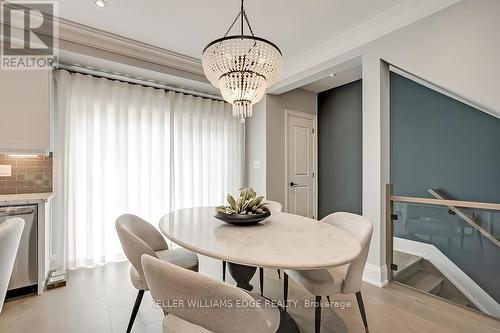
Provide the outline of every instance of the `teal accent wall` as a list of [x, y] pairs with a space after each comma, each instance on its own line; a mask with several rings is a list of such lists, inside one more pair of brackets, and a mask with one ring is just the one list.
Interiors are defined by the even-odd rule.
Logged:
[[451, 198], [466, 200], [500, 203], [500, 119], [494, 117], [397, 74], [391, 73], [390, 91], [391, 121], [391, 179], [396, 194], [412, 196], [429, 197], [428, 189], [439, 189]]
[[362, 80], [353, 82], [318, 94], [318, 203], [319, 219], [334, 212], [343, 211], [361, 214], [362, 206]]
[[[494, 117], [397, 74], [391, 73], [390, 89], [391, 125], [391, 180], [396, 195], [431, 197], [427, 189], [434, 189], [450, 199], [500, 203], [500, 119]], [[500, 304], [500, 248], [476, 231], [459, 216], [449, 214], [448, 207], [397, 203], [394, 209], [399, 218], [394, 224], [394, 235], [400, 237], [426, 243], [433, 244]], [[463, 212], [496, 237], [500, 236], [500, 213], [460, 208]]]

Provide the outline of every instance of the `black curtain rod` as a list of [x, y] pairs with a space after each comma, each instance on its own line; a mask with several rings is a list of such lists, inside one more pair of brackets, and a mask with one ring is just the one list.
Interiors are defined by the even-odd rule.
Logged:
[[[115, 81], [124, 83], [134, 85], [161, 90], [167, 92], [171, 91], [172, 92], [183, 94], [188, 96], [192, 96], [216, 101], [221, 102], [226, 102], [222, 99], [213, 98], [205, 96], [198, 95], [194, 93], [190, 93], [183, 91], [176, 90], [163, 87], [159, 87], [126, 80], [124, 79], [115, 78], [105, 76], [104, 72], [102, 76], [94, 73], [90, 73], [84, 69], [80, 71], [76, 69], [64, 66], [60, 67], [54, 67], [54, 71], [63, 70], [67, 71], [71, 74], [77, 74], [88, 75], [97, 78], [101, 78], [106, 79], [111, 81]], [[95, 72], [94, 70], [91, 71]]]

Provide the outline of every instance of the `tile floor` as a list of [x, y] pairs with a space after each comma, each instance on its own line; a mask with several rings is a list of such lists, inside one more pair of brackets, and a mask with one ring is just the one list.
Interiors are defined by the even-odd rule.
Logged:
[[[23, 333], [27, 332], [48, 333], [124, 333], [136, 295], [136, 291], [129, 282], [128, 262], [119, 262], [92, 269], [81, 269], [69, 272], [67, 287], [48, 291], [41, 296], [31, 296], [7, 302], [0, 316], [0, 333]], [[500, 332], [500, 321], [489, 318], [394, 284], [381, 289], [364, 283], [363, 292], [371, 332], [389, 332], [393, 333], [408, 332], [491, 332]], [[341, 301], [350, 301], [354, 307], [343, 309], [323, 309], [322, 332], [364, 332], [361, 319], [353, 296], [347, 295], [331, 299]], [[302, 332], [314, 332], [314, 310], [304, 306], [306, 300], [312, 301], [314, 296], [308, 294], [291, 280], [289, 298], [299, 300], [300, 307], [290, 308], [290, 312], [297, 322]], [[150, 294], [146, 293], [133, 329], [134, 333], [161, 333], [162, 310], [152, 307]], [[265, 269], [265, 296], [275, 299], [282, 299], [282, 280], [278, 280], [276, 271]], [[212, 259], [200, 257], [200, 272], [221, 279], [221, 263]], [[257, 289], [258, 283], [256, 274], [252, 283]]]

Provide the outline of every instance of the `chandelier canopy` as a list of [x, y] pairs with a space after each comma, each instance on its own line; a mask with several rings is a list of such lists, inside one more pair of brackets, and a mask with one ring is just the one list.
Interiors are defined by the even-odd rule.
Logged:
[[[265, 39], [255, 36], [248, 20], [243, 4], [244, 0], [241, 0], [241, 9], [224, 36], [209, 43], [202, 52], [202, 63], [205, 74], [212, 85], [220, 89], [223, 99], [232, 104], [233, 116], [240, 118], [244, 123], [245, 117], [252, 117], [252, 105], [258, 102], [264, 95], [267, 87], [275, 81], [282, 66], [282, 53], [276, 45]], [[240, 35], [227, 35], [240, 17], [241, 31]], [[251, 35], [244, 35], [244, 21], [250, 30]]]

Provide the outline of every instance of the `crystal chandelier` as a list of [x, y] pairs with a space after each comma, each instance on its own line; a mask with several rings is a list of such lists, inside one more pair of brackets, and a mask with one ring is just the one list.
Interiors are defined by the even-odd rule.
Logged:
[[[264, 95], [267, 87], [276, 80], [282, 65], [282, 53], [276, 45], [265, 39], [255, 36], [243, 5], [244, 0], [241, 0], [241, 9], [224, 36], [209, 43], [202, 52], [202, 64], [206, 76], [213, 86], [220, 89], [223, 98], [233, 106], [233, 116], [240, 118], [243, 123], [246, 117], [252, 117], [252, 105], [258, 102]], [[240, 17], [241, 27], [241, 33], [237, 35], [227, 35]], [[246, 22], [251, 35], [244, 35], [244, 22]]]

